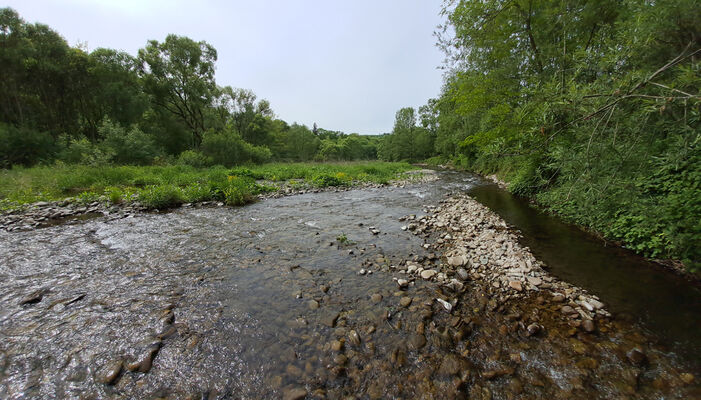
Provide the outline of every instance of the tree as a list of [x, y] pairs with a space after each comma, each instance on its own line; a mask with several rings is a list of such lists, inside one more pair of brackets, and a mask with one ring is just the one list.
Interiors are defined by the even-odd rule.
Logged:
[[217, 59], [217, 52], [212, 46], [203, 41], [196, 42], [189, 38], [170, 34], [163, 43], [153, 40], [149, 41], [146, 47], [138, 51], [138, 58], [140, 65], [140, 72], [145, 90], [150, 96], [155, 105], [171, 113], [181, 120], [189, 129], [192, 134], [192, 143], [193, 147], [199, 147], [206, 129], [205, 122], [205, 113], [207, 108], [211, 106], [216, 90], [214, 78], [215, 63]]

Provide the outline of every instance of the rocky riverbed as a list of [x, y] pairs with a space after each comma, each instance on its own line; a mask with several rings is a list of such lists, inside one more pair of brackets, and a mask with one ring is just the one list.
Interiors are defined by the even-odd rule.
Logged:
[[244, 207], [183, 207], [167, 213], [134, 213], [129, 219], [104, 216], [38, 229], [0, 233], [0, 398], [31, 398], [332, 398], [483, 398], [700, 398], [699, 373], [627, 320], [612, 317], [605, 300], [550, 275], [547, 266], [520, 244], [518, 234], [496, 215], [467, 196], [455, 195], [441, 181], [333, 192], [311, 193], [266, 200]]

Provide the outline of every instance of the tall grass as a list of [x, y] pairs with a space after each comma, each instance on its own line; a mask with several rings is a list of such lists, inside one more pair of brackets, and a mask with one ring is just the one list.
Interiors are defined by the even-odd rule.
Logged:
[[360, 183], [386, 183], [413, 167], [405, 163], [365, 162], [350, 162], [346, 163], [277, 163], [254, 166], [231, 168], [220, 167], [200, 168], [182, 165], [164, 166], [106, 166], [62, 165], [0, 170], [0, 208], [6, 209], [38, 201], [60, 200], [69, 196], [93, 200], [101, 197], [114, 203], [130, 200], [133, 194], [137, 194], [139, 201], [152, 208], [170, 207], [185, 202], [216, 200], [232, 205], [244, 204], [252, 200], [257, 194], [274, 189], [264, 181], [275, 183], [294, 180], [312, 187], [349, 186]]

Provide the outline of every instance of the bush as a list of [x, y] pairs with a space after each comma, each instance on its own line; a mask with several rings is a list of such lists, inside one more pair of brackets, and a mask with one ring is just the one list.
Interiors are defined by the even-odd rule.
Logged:
[[154, 140], [135, 126], [128, 131], [119, 125], [111, 122], [107, 118], [98, 130], [99, 134], [103, 139], [99, 146], [105, 154], [112, 154], [112, 162], [119, 164], [128, 164], [143, 165], [152, 163], [155, 157], [161, 155], [161, 151], [155, 144]]
[[256, 192], [255, 183], [252, 181], [241, 177], [229, 176], [225, 185], [223, 186], [222, 191], [224, 196], [224, 200], [227, 205], [234, 206], [243, 205], [252, 201], [254, 193]]
[[186, 165], [198, 168], [201, 168], [213, 165], [213, 160], [209, 157], [205, 155], [198, 151], [192, 150], [187, 150], [178, 155], [178, 164]]
[[139, 199], [146, 207], [155, 209], [168, 208], [183, 203], [184, 197], [182, 190], [178, 187], [174, 185], [159, 185], [157, 186], [152, 186], [145, 189], [139, 193]]
[[71, 140], [68, 145], [59, 152], [58, 157], [59, 160], [70, 164], [82, 164], [95, 166], [108, 164], [113, 157], [113, 153], [106, 153], [98, 147], [85, 138]]
[[213, 163], [229, 167], [251, 162], [256, 163], [263, 163], [269, 160], [272, 154], [268, 148], [263, 146], [255, 146], [244, 141], [239, 134], [231, 130], [224, 130], [226, 131], [216, 132], [210, 131], [205, 134], [201, 146], [202, 152], [205, 156], [210, 157]]
[[33, 130], [25, 127], [17, 127], [10, 125], [0, 123], [0, 167], [4, 168], [8, 168], [14, 165], [21, 165], [30, 166], [43, 161], [48, 161], [53, 157], [54, 145], [54, 141], [50, 134]]
[[330, 175], [316, 175], [311, 181], [312, 184], [319, 187], [341, 186], [343, 183], [342, 179], [336, 176]]

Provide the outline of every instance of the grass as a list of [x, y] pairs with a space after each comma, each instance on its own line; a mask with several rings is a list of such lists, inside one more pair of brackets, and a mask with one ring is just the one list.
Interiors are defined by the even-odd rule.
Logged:
[[60, 165], [0, 170], [0, 210], [14, 209], [33, 202], [58, 200], [71, 197], [88, 202], [99, 200], [119, 203], [136, 199], [150, 208], [168, 208], [182, 203], [214, 200], [224, 202], [230, 205], [242, 205], [251, 201], [260, 193], [277, 190], [276, 184], [286, 182], [294, 187], [308, 187], [351, 186], [361, 183], [374, 183], [385, 184], [414, 167], [404, 163], [366, 162], [344, 163], [274, 163], [255, 166], [228, 168], [223, 167], [201, 168], [180, 165], [166, 166], [108, 166]]

